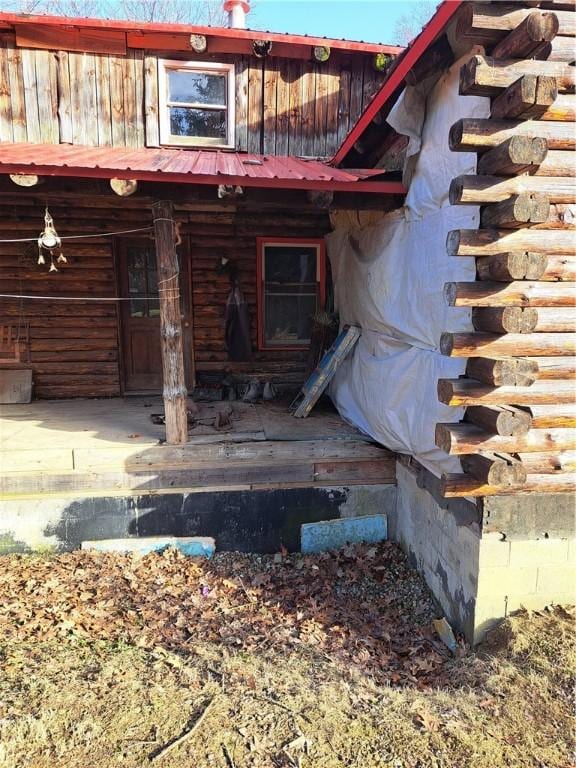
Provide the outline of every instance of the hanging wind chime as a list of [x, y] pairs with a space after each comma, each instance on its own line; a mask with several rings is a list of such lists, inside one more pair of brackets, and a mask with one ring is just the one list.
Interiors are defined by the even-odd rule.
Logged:
[[56, 272], [58, 269], [55, 263], [67, 263], [67, 260], [61, 250], [55, 262], [54, 259], [54, 249], [61, 249], [61, 239], [55, 229], [53, 220], [47, 208], [46, 207], [44, 219], [45, 225], [44, 229], [40, 234], [38, 238], [38, 264], [42, 265], [46, 264], [44, 251], [48, 251], [50, 258], [50, 265], [49, 272]]

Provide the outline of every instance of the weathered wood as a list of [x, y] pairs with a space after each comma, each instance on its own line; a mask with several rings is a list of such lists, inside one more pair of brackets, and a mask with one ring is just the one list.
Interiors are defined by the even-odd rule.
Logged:
[[178, 277], [179, 271], [175, 245], [176, 234], [171, 202], [159, 201], [152, 206], [155, 235], [160, 306], [161, 346], [163, 375], [163, 394], [166, 423], [166, 441], [171, 444], [179, 444], [187, 442], [188, 434], [186, 407], [187, 393], [185, 382], [179, 283]]
[[135, 180], [112, 178], [110, 181], [110, 185], [113, 191], [120, 197], [128, 197], [136, 192], [138, 187], [138, 182]]
[[463, 118], [454, 123], [449, 132], [449, 146], [452, 151], [465, 152], [478, 152], [487, 150], [500, 144], [515, 135], [522, 135], [534, 138], [546, 138], [549, 149], [564, 150], [576, 150], [576, 136], [573, 125], [568, 122], [542, 121], [525, 121], [501, 120], [481, 118]]
[[[488, 175], [513, 175], [534, 170], [544, 162], [548, 153], [548, 143], [544, 138], [515, 135], [502, 142], [479, 157], [477, 169], [479, 174]], [[556, 175], [552, 173], [548, 175]]]
[[533, 329], [536, 332], [551, 333], [572, 333], [576, 332], [576, 307], [561, 307], [559, 308], [535, 308], [532, 310], [536, 315], [535, 323]]
[[9, 86], [12, 114], [12, 120], [13, 138], [15, 142], [24, 142], [28, 141], [26, 111], [21, 53], [14, 45], [13, 41], [7, 41], [7, 65], [9, 80]]
[[33, 174], [10, 174], [9, 177], [12, 182], [18, 186], [28, 188], [36, 186], [40, 184], [44, 181], [43, 177]]
[[470, 378], [495, 386], [531, 386], [539, 375], [537, 361], [517, 358], [496, 359], [484, 358], [469, 358], [466, 365], [466, 375]]
[[576, 473], [576, 451], [566, 450], [567, 451], [522, 453], [517, 454], [527, 473], [534, 474], [545, 474]]
[[557, 204], [551, 204], [548, 219], [537, 228], [541, 229], [576, 229], [576, 206], [568, 204]]
[[538, 365], [538, 380], [568, 380], [576, 378], [576, 357], [539, 357], [538, 356], [530, 359]]
[[56, 73], [57, 79], [58, 107], [59, 139], [61, 143], [73, 143], [72, 110], [70, 81], [69, 62], [69, 54], [65, 51], [58, 51], [56, 55], [57, 63]]
[[110, 70], [108, 57], [102, 56], [98, 56], [95, 61], [96, 71], [97, 105], [98, 146], [112, 146], [112, 116], [110, 96]]
[[458, 256], [486, 256], [500, 253], [527, 252], [540, 252], [548, 255], [555, 254], [563, 255], [574, 253], [575, 249], [574, 233], [570, 230], [541, 230], [523, 229], [515, 231], [487, 229], [483, 230], [452, 230], [447, 237], [447, 250], [449, 255]]
[[532, 333], [528, 331], [524, 333], [509, 333], [502, 335], [481, 332], [477, 333], [443, 333], [440, 342], [440, 347], [442, 354], [454, 357], [486, 356], [491, 357], [520, 355], [518, 356], [570, 356], [576, 354], [576, 333]]
[[454, 61], [454, 54], [448, 40], [446, 35], [442, 35], [426, 50], [426, 55], [420, 58], [410, 70], [406, 77], [406, 81], [409, 85], [414, 86], [418, 85], [423, 80], [434, 75], [439, 75], [450, 67]]
[[[534, 331], [538, 323], [538, 308], [504, 307], [473, 307], [472, 312], [472, 323], [476, 331], [486, 331], [494, 333], [530, 333]], [[552, 311], [560, 311], [555, 309]]]
[[38, 102], [38, 113], [40, 129], [40, 136], [43, 143], [59, 143], [58, 107], [57, 90], [56, 60], [53, 52], [45, 50], [37, 50], [34, 55], [36, 75], [36, 83]]
[[252, 153], [261, 153], [263, 150], [263, 139], [262, 135], [263, 125], [264, 104], [263, 95], [263, 76], [264, 64], [263, 60], [256, 60], [251, 58], [249, 62], [248, 83], [248, 124], [250, 128], [248, 132], [248, 151]]
[[491, 102], [491, 119], [508, 119], [521, 118], [528, 119], [541, 118], [547, 111], [558, 97], [558, 91], [555, 78], [525, 74], [513, 83]]
[[316, 69], [312, 62], [304, 62], [302, 79], [303, 83], [302, 112], [302, 152], [304, 156], [314, 156], [314, 146], [315, 124], [316, 114], [314, 106], [316, 97]]
[[569, 429], [550, 429], [540, 430], [532, 429], [524, 435], [509, 436], [493, 435], [473, 425], [462, 423], [436, 425], [435, 439], [436, 445], [450, 455], [460, 455], [476, 453], [480, 451], [485, 451], [501, 453], [521, 453], [538, 452], [550, 450], [570, 450], [576, 448], [576, 433]]
[[496, 486], [506, 486], [515, 485], [526, 481], [526, 470], [519, 461], [511, 457], [487, 452], [488, 453], [466, 455], [461, 458], [461, 465], [464, 472], [480, 482]]
[[21, 58], [26, 118], [27, 140], [33, 143], [41, 143], [38, 102], [38, 90], [36, 74], [35, 53], [33, 50], [22, 49], [20, 53]]
[[537, 381], [529, 387], [510, 387], [506, 386], [494, 388], [472, 380], [462, 378], [453, 380], [447, 379], [440, 379], [438, 383], [438, 396], [440, 401], [451, 406], [490, 405], [508, 405], [559, 404], [572, 403], [574, 398], [574, 386], [571, 380], [553, 381]]
[[451, 204], [481, 204], [502, 202], [522, 195], [531, 196], [539, 196], [535, 199], [547, 198], [551, 203], [571, 204], [576, 202], [576, 179], [538, 176], [520, 176], [503, 178], [484, 175], [480, 176], [466, 175], [453, 179], [450, 186], [449, 195]]
[[530, 415], [533, 428], [576, 428], [576, 402], [568, 404], [556, 405], [552, 404], [525, 406], [523, 410]]
[[531, 223], [542, 223], [548, 220], [550, 212], [550, 203], [547, 197], [541, 194], [520, 193], [500, 202], [484, 207], [481, 213], [481, 227], [492, 228], [516, 229]]
[[0, 39], [0, 141], [13, 141], [13, 123], [8, 64], [8, 48], [6, 39]]
[[534, 10], [525, 17], [515, 29], [494, 46], [491, 52], [492, 57], [499, 60], [528, 58], [534, 56], [543, 48], [543, 44], [551, 42], [558, 35], [559, 21], [554, 13]]
[[145, 140], [146, 146], [155, 147], [160, 146], [159, 127], [159, 106], [158, 83], [158, 60], [156, 56], [146, 55], [144, 59], [144, 89], [145, 111]]
[[471, 406], [466, 409], [465, 416], [465, 421], [469, 422], [484, 430], [489, 433], [506, 436], [519, 435], [526, 434], [531, 427], [531, 418], [530, 414], [517, 408], [496, 406]]
[[576, 153], [569, 151], [552, 151], [547, 153], [546, 157], [538, 167], [528, 170], [536, 176], [559, 177], [573, 177], [576, 173]]
[[[473, 44], [488, 46], [497, 43], [505, 37], [532, 13], [532, 9], [524, 6], [519, 3], [509, 3], [499, 2], [493, 3], [475, 2], [466, 4], [459, 10], [455, 32], [456, 39], [463, 39]], [[554, 9], [558, 22], [558, 35], [576, 36], [576, 20], [572, 12]]]
[[562, 36], [558, 35], [553, 39], [549, 45], [544, 48], [542, 58], [545, 58], [549, 61], [553, 61], [564, 62], [573, 65], [576, 59], [574, 39], [568, 36]]
[[539, 280], [546, 281], [555, 281], [572, 282], [576, 281], [576, 256], [570, 255], [549, 255], [546, 260], [546, 265], [544, 270], [538, 277]]
[[114, 146], [126, 146], [126, 141], [125, 110], [124, 87], [124, 71], [122, 59], [115, 57], [111, 57], [109, 61], [110, 71], [110, 92], [112, 123], [112, 142]]
[[525, 74], [552, 77], [556, 79], [559, 92], [564, 93], [573, 93], [575, 89], [576, 79], [574, 68], [564, 62], [542, 61], [537, 61], [530, 59], [521, 59], [504, 61], [484, 56], [474, 56], [461, 68], [460, 77], [460, 95], [497, 96], [502, 89], [507, 88], [521, 76]]
[[548, 306], [557, 307], [574, 306], [575, 300], [573, 293], [569, 286], [562, 283], [533, 281], [526, 280], [511, 283], [483, 282], [446, 283], [444, 293], [447, 303], [451, 306], [486, 306], [503, 307], [507, 306], [530, 307]]
[[515, 280], [532, 279], [530, 280], [540, 279], [547, 267], [549, 257], [542, 253], [517, 252], [519, 253], [501, 253], [477, 258], [476, 263], [478, 279], [488, 281], [508, 282]]
[[564, 493], [573, 493], [576, 486], [576, 474], [528, 474], [525, 483], [513, 486], [494, 486], [480, 483], [464, 474], [449, 473], [441, 477], [441, 492], [445, 498], [472, 497], [482, 497], [494, 495], [519, 495], [535, 493], [540, 494], [549, 493], [553, 494]]

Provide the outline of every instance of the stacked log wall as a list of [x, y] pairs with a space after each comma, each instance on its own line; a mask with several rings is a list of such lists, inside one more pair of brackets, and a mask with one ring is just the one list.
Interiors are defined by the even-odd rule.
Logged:
[[442, 354], [469, 358], [465, 378], [438, 381], [439, 401], [466, 409], [464, 422], [437, 425], [436, 443], [442, 449], [461, 458], [463, 473], [443, 476], [442, 481], [445, 496], [480, 496], [517, 493], [574, 491], [576, 479], [573, 457], [576, 446], [575, 369], [576, 181], [574, 174], [576, 155], [574, 53], [576, 49], [576, 7], [568, 3], [503, 4], [495, 3], [468, 3], [460, 12], [454, 32], [458, 41], [485, 45], [486, 55], [476, 55], [461, 69], [460, 94], [490, 96], [491, 116], [487, 119], [461, 119], [450, 131], [450, 149], [478, 153], [478, 175], [453, 179], [449, 195], [452, 205], [481, 205], [481, 229], [451, 231], [447, 241], [448, 254], [453, 258], [470, 257], [476, 258], [477, 282], [446, 284], [445, 296], [451, 306], [472, 308], [473, 333], [444, 333], [441, 342]]
[[[119, 237], [98, 237], [81, 240], [63, 240], [63, 250], [68, 262], [52, 273], [37, 263], [37, 243], [0, 243], [0, 293], [21, 296], [56, 296], [56, 300], [0, 298], [0, 325], [29, 328], [31, 364], [37, 398], [118, 396], [122, 390], [119, 302], [92, 300], [117, 298], [120, 290], [118, 273]], [[280, 381], [300, 382], [305, 368], [306, 351], [256, 351], [256, 236], [322, 237], [329, 228], [327, 213], [312, 209], [243, 210], [233, 204], [182, 200], [173, 206], [184, 242], [179, 251], [181, 258], [190, 258], [190, 300], [193, 306], [194, 350], [198, 380], [229, 370], [248, 376], [258, 372]], [[36, 238], [43, 225], [44, 208], [47, 203], [59, 234], [63, 237], [151, 227], [151, 198], [142, 193], [122, 200], [106, 190], [92, 191], [93, 182], [51, 182], [63, 190], [46, 192], [20, 189], [6, 181], [0, 188], [0, 240]], [[229, 288], [229, 276], [217, 272], [223, 256], [237, 266], [240, 286], [249, 304], [254, 358], [251, 363], [229, 363], [224, 340], [224, 311]], [[151, 231], [124, 236], [138, 239], [151, 237]], [[71, 297], [84, 297], [86, 301], [66, 301]]]

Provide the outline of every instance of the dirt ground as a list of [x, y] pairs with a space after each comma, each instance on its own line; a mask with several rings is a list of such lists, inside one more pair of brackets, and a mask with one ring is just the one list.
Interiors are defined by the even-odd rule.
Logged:
[[142, 558], [79, 552], [52, 557], [12, 555], [0, 560], [0, 767], [14, 768], [98, 768], [156, 766], [163, 768], [460, 768], [566, 768], [574, 764], [573, 695], [576, 652], [573, 611], [565, 608], [517, 616], [503, 623], [474, 654], [461, 644], [455, 657], [440, 643], [429, 624], [439, 614], [426, 588], [393, 544], [348, 548], [334, 554], [315, 556], [279, 554], [274, 556], [218, 555], [211, 561], [189, 560], [172, 551]]

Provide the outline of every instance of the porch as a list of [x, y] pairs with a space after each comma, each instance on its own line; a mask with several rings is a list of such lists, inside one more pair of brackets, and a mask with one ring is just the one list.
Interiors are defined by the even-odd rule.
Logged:
[[[365, 496], [366, 487], [390, 493], [395, 482], [395, 454], [377, 445], [340, 419], [329, 403], [320, 403], [307, 419], [295, 419], [288, 411], [287, 399], [270, 403], [203, 402], [189, 427], [188, 443], [176, 446], [164, 443], [165, 428], [159, 417], [164, 413], [160, 397], [132, 397], [126, 398], [37, 401], [24, 405], [5, 405], [0, 408], [0, 500], [3, 508], [2, 535], [7, 535], [6, 546], [21, 550], [45, 545], [68, 549], [77, 547], [82, 539], [172, 533], [216, 536], [220, 547], [257, 551], [276, 550], [281, 543], [297, 548], [300, 523], [362, 513], [362, 503], [375, 512], [375, 498]], [[214, 426], [217, 412], [231, 405], [230, 424], [220, 430]]]

